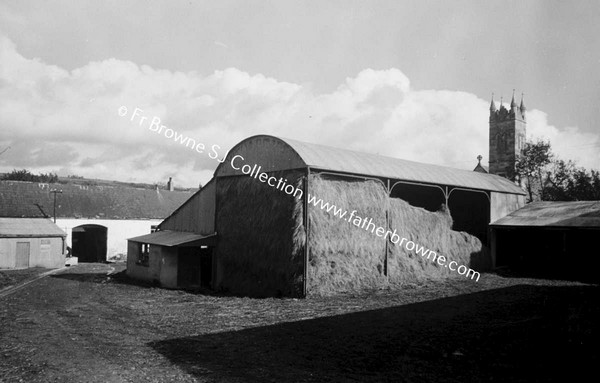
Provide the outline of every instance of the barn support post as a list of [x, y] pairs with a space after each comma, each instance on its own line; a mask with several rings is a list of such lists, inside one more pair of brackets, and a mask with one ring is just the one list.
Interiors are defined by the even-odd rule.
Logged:
[[[389, 247], [389, 243], [391, 240], [391, 238], [387, 238], [385, 242], [385, 246], [384, 267], [384, 276], [388, 279], [389, 279], [388, 270], [388, 261]], [[389, 211], [389, 210], [386, 210], [386, 230], [390, 232]]]
[[446, 207], [448, 207], [449, 197], [449, 191], [448, 186], [445, 186], [445, 190], [444, 194], [445, 198], [445, 203]]
[[493, 271], [496, 267], [497, 259], [497, 230], [493, 228], [491, 230], [491, 238], [490, 242], [491, 252], [491, 268]]
[[308, 191], [309, 187], [310, 167], [307, 167], [306, 171], [306, 175], [304, 181], [304, 189], [303, 198], [304, 212], [303, 216], [305, 231], [305, 242], [304, 246], [303, 267], [303, 297], [307, 297], [307, 290], [308, 268], [309, 244], [309, 239], [310, 227], [308, 213]]
[[[389, 244], [392, 238], [388, 238], [385, 243], [384, 269], [384, 276], [385, 276], [387, 280], [389, 280], [388, 269]], [[386, 230], [390, 230], [391, 229], [389, 216], [390, 208], [389, 199], [388, 202], [388, 206], [386, 210]], [[387, 179], [387, 188], [388, 200], [390, 197], [390, 181], [391, 180]]]

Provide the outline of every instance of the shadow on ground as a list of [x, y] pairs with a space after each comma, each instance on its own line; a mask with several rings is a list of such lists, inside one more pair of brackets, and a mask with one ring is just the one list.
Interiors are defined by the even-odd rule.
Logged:
[[[494, 273], [501, 277], [512, 278], [526, 278], [544, 280], [556, 280], [577, 282], [596, 285], [600, 284], [600, 274], [597, 273], [598, 267], [589, 267], [585, 268], [585, 272], [581, 271], [582, 267], [577, 267], [576, 270], [572, 270], [570, 271], [557, 267], [553, 269], [547, 266], [543, 267], [543, 262], [539, 262], [541, 266], [528, 268], [510, 267], [503, 267], [495, 269]], [[561, 265], [560, 261], [555, 263]]]
[[252, 382], [260, 381], [285, 382], [365, 381], [426, 382], [480, 382], [484, 381], [515, 382], [581, 380], [576, 377], [594, 369], [599, 359], [598, 325], [600, 318], [598, 306], [600, 288], [592, 286], [556, 287], [520, 285], [506, 288], [384, 309], [279, 324], [235, 331], [163, 340], [150, 343], [151, 347], [165, 356], [174, 364], [203, 381]]

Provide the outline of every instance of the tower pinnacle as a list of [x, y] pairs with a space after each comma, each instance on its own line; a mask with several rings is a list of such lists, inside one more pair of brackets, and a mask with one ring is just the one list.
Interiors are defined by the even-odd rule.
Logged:
[[490, 110], [491, 112], [495, 112], [497, 110], [496, 107], [494, 100], [494, 93], [492, 93], [491, 103], [490, 106]]
[[510, 109], [516, 108], [517, 105], [516, 104], [514, 96], [515, 92], [515, 89], [513, 89], [512, 97], [510, 107], [512, 108]]

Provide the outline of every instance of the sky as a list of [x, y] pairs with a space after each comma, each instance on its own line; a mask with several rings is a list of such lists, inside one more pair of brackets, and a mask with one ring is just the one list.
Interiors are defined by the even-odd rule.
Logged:
[[[558, 157], [576, 160], [582, 167], [600, 169], [600, 128], [596, 104], [600, 99], [600, 46], [599, 29], [600, 1], [376, 1], [252, 1], [0, 1], [0, 153], [0, 173], [18, 169], [135, 182], [164, 183], [171, 176], [178, 186], [194, 187], [209, 181], [218, 162], [209, 156], [212, 147], [222, 157], [233, 145], [252, 135], [267, 134], [399, 158], [472, 170], [480, 153], [487, 165], [489, 103], [493, 92], [496, 102], [508, 104], [515, 88], [517, 103], [524, 96], [527, 112], [527, 137], [550, 140]], [[153, 130], [152, 121], [203, 144], [207, 150], [201, 154]]]

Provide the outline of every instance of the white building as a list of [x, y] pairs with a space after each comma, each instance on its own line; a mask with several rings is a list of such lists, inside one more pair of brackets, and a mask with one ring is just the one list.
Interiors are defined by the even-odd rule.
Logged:
[[[94, 184], [88, 180], [76, 180], [80, 183], [51, 184], [16, 181], [0, 181], [0, 217], [13, 218], [21, 218], [52, 217], [56, 209], [56, 225], [66, 233], [65, 244], [66, 251], [79, 258], [79, 262], [101, 262], [116, 256], [127, 254], [127, 238], [150, 233], [152, 226], [156, 225], [169, 215], [193, 194], [189, 191], [171, 191], [157, 188], [153, 189], [129, 186], [122, 184], [106, 182]], [[52, 193], [55, 189], [61, 193]], [[56, 206], [53, 202], [56, 195]]]
[[66, 234], [61, 230], [50, 220], [46, 218], [0, 218], [0, 268], [16, 269], [32, 267], [57, 268], [65, 266], [65, 240]]

